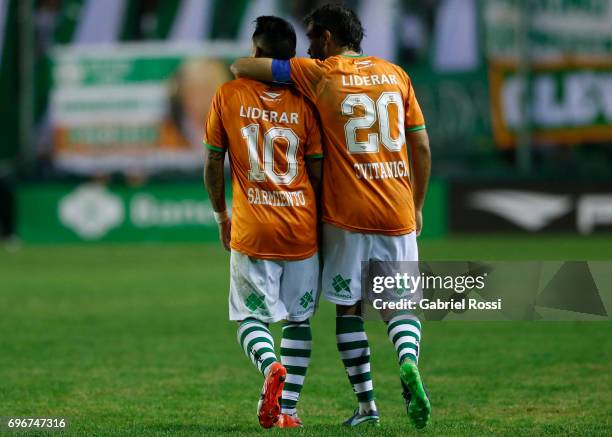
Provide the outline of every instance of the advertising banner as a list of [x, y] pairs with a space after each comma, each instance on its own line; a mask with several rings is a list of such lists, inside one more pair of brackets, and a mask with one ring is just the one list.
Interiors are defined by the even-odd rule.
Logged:
[[193, 171], [202, 166], [202, 152], [203, 124], [216, 89], [230, 78], [228, 64], [237, 56], [248, 54], [248, 48], [234, 43], [215, 42], [193, 46], [186, 44], [124, 44], [111, 46], [81, 47], [75, 46], [58, 49], [53, 58], [53, 87], [51, 93], [50, 120], [53, 163], [57, 168], [67, 172], [88, 175], [116, 172], [131, 174], [148, 174], [159, 171]]
[[536, 144], [579, 144], [612, 141], [612, 0], [592, 0], [560, 1], [538, 0], [530, 2], [511, 0], [491, 0], [483, 3], [483, 12], [485, 27], [485, 54], [488, 58], [493, 129], [497, 144], [502, 148], [515, 146], [517, 133], [521, 130], [529, 130]]
[[[492, 64], [490, 70], [490, 79], [492, 106], [492, 118], [495, 137], [499, 146], [508, 147], [515, 143], [517, 133], [525, 123], [529, 123], [531, 132], [535, 141], [541, 144], [576, 144], [612, 141], [612, 59], [600, 62], [580, 62], [576, 63], [560, 62], [534, 65], [534, 70], [527, 79], [519, 74], [516, 64]], [[523, 99], [527, 99], [527, 106], [530, 116], [528, 120], [522, 106]]]
[[453, 232], [498, 233], [503, 232], [568, 232], [586, 235], [598, 232], [612, 230], [612, 186], [608, 184], [586, 184], [511, 182], [507, 183], [493, 182], [484, 183], [451, 183], [450, 191], [449, 229]]
[[[66, 184], [36, 185], [25, 185], [19, 188], [17, 194], [19, 211], [18, 222], [18, 233], [24, 241], [34, 243], [72, 242], [122, 242], [155, 241], [195, 242], [218, 241], [218, 230], [212, 214], [213, 210], [203, 186], [197, 182], [154, 183], [136, 187], [90, 183], [75, 186]], [[446, 234], [446, 185], [439, 181], [431, 181], [424, 211], [424, 237], [437, 237]], [[225, 189], [228, 194], [227, 205], [231, 209], [230, 186]]]
[[214, 221], [211, 207], [203, 187], [199, 184], [160, 184], [141, 187], [108, 186], [93, 183], [74, 186], [56, 184], [49, 186], [35, 185], [21, 187], [18, 193], [19, 213], [18, 233], [26, 242], [131, 241], [216, 241], [218, 237], [217, 225]]

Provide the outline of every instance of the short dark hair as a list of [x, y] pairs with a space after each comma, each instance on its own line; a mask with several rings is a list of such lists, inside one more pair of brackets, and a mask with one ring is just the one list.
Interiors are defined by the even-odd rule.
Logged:
[[252, 37], [255, 45], [261, 49], [263, 56], [278, 59], [286, 60], [295, 56], [296, 44], [296, 34], [292, 25], [287, 21], [279, 17], [271, 16], [260, 16], [255, 19], [256, 27]]
[[355, 12], [351, 9], [342, 5], [332, 4], [327, 4], [313, 10], [305, 17], [304, 22], [307, 26], [312, 23], [312, 28], [315, 34], [320, 35], [323, 31], [328, 30], [337, 45], [361, 52], [361, 42], [364, 36], [364, 30], [360, 20]]

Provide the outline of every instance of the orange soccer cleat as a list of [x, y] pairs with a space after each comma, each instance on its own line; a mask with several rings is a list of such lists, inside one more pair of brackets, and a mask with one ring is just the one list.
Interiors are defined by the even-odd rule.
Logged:
[[276, 362], [270, 365], [270, 371], [265, 379], [260, 400], [258, 404], [258, 417], [260, 425], [264, 428], [270, 428], [278, 421], [281, 414], [281, 408], [279, 402], [284, 385], [287, 373], [286, 369], [281, 363]]
[[303, 427], [302, 421], [299, 417], [287, 414], [281, 414], [278, 421], [274, 425], [275, 427], [282, 428], [292, 428]]

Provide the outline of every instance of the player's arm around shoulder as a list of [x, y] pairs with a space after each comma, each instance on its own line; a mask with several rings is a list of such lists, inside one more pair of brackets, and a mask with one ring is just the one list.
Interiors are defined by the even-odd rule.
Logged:
[[268, 58], [242, 57], [244, 58], [239, 58], [231, 65], [230, 69], [236, 78], [245, 77], [261, 81], [272, 82], [274, 79], [272, 68], [273, 59]]

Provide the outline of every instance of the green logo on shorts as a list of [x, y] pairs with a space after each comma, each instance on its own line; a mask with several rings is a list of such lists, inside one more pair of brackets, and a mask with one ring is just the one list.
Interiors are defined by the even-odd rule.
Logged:
[[332, 279], [332, 286], [334, 289], [337, 296], [351, 299], [350, 288], [351, 279], [343, 278], [339, 273]]
[[300, 304], [305, 310], [312, 303], [314, 302], [312, 295], [313, 290], [307, 291], [309, 292], [304, 293], [300, 299]]
[[251, 293], [245, 300], [245, 304], [250, 311], [254, 313], [258, 311], [263, 314], [268, 314], [267, 307], [266, 309], [265, 301], [264, 297], [255, 293]]
[[410, 291], [410, 288], [408, 287], [400, 287], [396, 289], [396, 292], [398, 296], [401, 296]]

